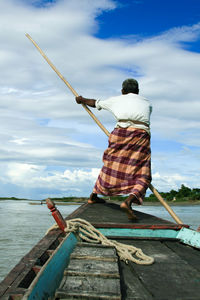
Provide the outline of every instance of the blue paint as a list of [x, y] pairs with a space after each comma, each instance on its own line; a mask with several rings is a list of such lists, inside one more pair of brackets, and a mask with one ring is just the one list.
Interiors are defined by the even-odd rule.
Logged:
[[186, 228], [182, 228], [178, 234], [177, 237], [179, 239], [184, 243], [189, 245], [200, 249], [200, 232], [198, 232], [194, 230]]
[[46, 263], [43, 267], [38, 275], [31, 285], [23, 298], [29, 300], [47, 299], [53, 296], [60, 283], [62, 279], [64, 270], [68, 264], [70, 259], [70, 255], [75, 247], [77, 240], [74, 234], [70, 233], [68, 237], [63, 240], [53, 255]]
[[153, 237], [160, 238], [176, 238], [178, 233], [178, 231], [177, 230], [169, 229], [138, 229], [118, 228], [98, 228], [99, 231], [104, 235], [108, 237], [110, 236], [114, 236], [119, 237], [119, 236], [128, 237], [150, 237], [155, 238]]

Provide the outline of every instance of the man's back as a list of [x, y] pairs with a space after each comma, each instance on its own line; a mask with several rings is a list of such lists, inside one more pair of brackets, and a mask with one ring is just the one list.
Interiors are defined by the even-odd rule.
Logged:
[[109, 111], [114, 115], [118, 122], [117, 121], [117, 126], [123, 127], [127, 127], [131, 126], [130, 122], [126, 122], [129, 121], [138, 121], [143, 122], [149, 125], [150, 123], [150, 116], [152, 109], [149, 100], [137, 94], [132, 93], [128, 93], [128, 94], [112, 97], [104, 101], [98, 100], [96, 104], [97, 109], [105, 109]]

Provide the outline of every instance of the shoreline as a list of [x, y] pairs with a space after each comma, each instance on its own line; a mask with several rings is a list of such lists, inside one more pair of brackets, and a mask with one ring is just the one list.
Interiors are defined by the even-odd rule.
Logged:
[[[87, 203], [87, 201], [85, 198], [84, 200], [80, 199], [73, 200], [69, 201], [63, 200], [54, 200], [52, 199], [56, 205], [81, 205]], [[200, 205], [200, 201], [194, 201], [190, 200], [192, 201], [172, 201], [174, 202], [168, 201], [164, 201], [170, 206], [193, 206]], [[46, 205], [46, 204], [45, 200], [38, 200], [22, 199], [4, 198], [6, 199], [0, 198], [0, 201], [5, 201], [9, 200], [16, 201], [28, 201], [30, 205]], [[134, 205], [134, 207], [140, 206], [162, 206], [162, 205], [158, 200], [157, 202], [151, 201], [144, 201], [142, 205]], [[119, 204], [122, 202], [118, 200], [106, 200], [107, 203], [112, 203]]]
[[[187, 202], [183, 201], [177, 202], [167, 202], [166, 200], [166, 203], [170, 206], [194, 206], [199, 205], [200, 207], [200, 201], [193, 201]], [[59, 206], [62, 205], [81, 205], [87, 203], [87, 201], [82, 201], [78, 202], [74, 201], [67, 202], [63, 201], [59, 201], [53, 200], [54, 204]], [[150, 202], [146, 201], [148, 202], [143, 202], [143, 205], [138, 205], [133, 204], [134, 207], [151, 206], [164, 206], [159, 202]], [[35, 202], [31, 202], [31, 199], [29, 205], [46, 205], [45, 201], [42, 202], [38, 200], [35, 200]], [[110, 203], [120, 204], [122, 202], [118, 201], [109, 201], [111, 200], [105, 202]]]

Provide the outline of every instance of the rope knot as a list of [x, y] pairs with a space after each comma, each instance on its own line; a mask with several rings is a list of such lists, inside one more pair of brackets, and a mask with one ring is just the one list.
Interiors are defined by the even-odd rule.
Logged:
[[65, 232], [67, 233], [72, 232], [77, 234], [78, 233], [79, 233], [80, 224], [78, 222], [74, 222], [66, 221], [66, 225]]

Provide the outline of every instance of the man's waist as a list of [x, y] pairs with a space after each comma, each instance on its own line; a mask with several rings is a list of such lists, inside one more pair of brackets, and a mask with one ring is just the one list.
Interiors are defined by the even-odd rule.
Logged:
[[145, 122], [134, 120], [125, 119], [121, 119], [117, 121], [120, 122], [129, 122], [133, 124], [143, 125], [149, 128], [149, 124], [148, 124]]

